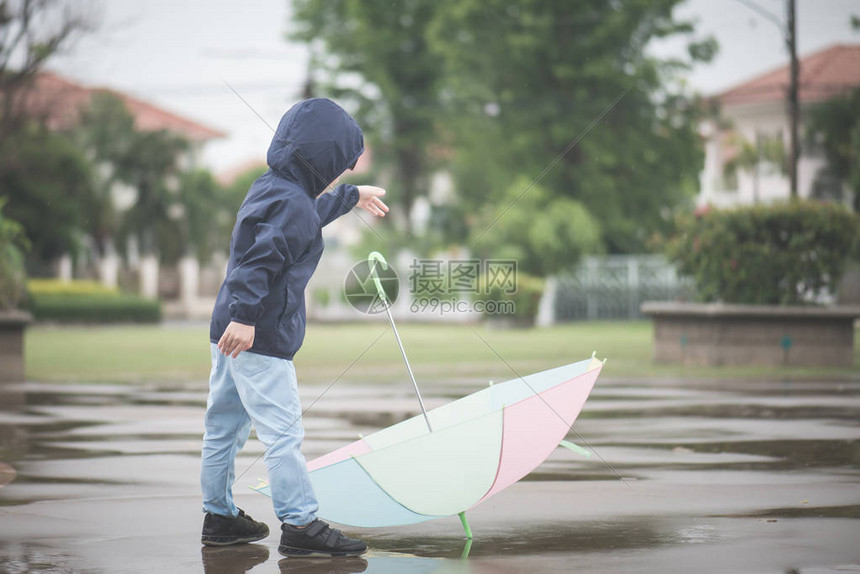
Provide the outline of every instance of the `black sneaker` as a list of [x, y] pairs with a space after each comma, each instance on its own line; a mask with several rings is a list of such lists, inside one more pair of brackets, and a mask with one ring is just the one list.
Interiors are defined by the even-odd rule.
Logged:
[[253, 542], [265, 538], [269, 533], [269, 527], [264, 523], [255, 521], [240, 509], [237, 517], [233, 518], [209, 513], [205, 515], [201, 539], [202, 544], [210, 546], [223, 546]]
[[282, 524], [282, 534], [278, 552], [285, 556], [357, 556], [366, 552], [367, 546], [364, 542], [344, 536], [341, 531], [330, 527], [326, 522], [316, 519], [304, 528], [297, 528], [288, 524]]

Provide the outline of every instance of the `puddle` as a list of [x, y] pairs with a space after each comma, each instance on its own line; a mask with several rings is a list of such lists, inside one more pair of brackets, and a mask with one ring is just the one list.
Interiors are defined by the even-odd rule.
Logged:
[[723, 517], [730, 518], [760, 518], [764, 519], [783, 518], [787, 519], [798, 518], [839, 518], [860, 519], [860, 505], [855, 505], [823, 507], [810, 506], [806, 505], [799, 507], [768, 509], [745, 514], [729, 515], [723, 515]]
[[75, 566], [73, 558], [68, 554], [48, 545], [27, 543], [21, 544], [12, 544], [0, 542], [0, 556], [2, 560], [0, 564], [0, 574], [13, 574], [29, 572], [35, 572], [47, 574], [94, 574], [95, 570], [87, 569], [82, 569]]
[[[0, 391], [0, 572], [135, 572], [121, 561], [129, 555], [145, 560], [149, 569], [170, 572], [354, 572], [407, 573], [440, 572], [485, 573], [569, 571], [572, 564], [601, 571], [665, 571], [678, 557], [707, 571], [710, 565], [725, 563], [724, 571], [783, 571], [860, 562], [856, 541], [848, 542], [860, 523], [857, 485], [860, 481], [860, 390], [859, 381], [800, 381], [600, 381], [568, 440], [593, 452], [591, 457], [561, 448], [522, 482], [479, 506], [472, 517], [476, 538], [468, 547], [455, 517], [402, 528], [360, 531], [373, 550], [361, 559], [325, 562], [280, 558], [276, 541], [230, 549], [199, 549], [199, 455], [206, 390], [205, 382], [184, 384], [74, 385], [28, 383]], [[306, 416], [305, 454], [310, 459], [419, 412], [410, 390], [350, 383], [326, 392], [324, 385], [301, 388], [304, 405], [318, 401]], [[271, 513], [269, 501], [246, 488], [265, 472], [260, 444], [252, 439], [237, 460], [237, 473], [244, 475], [233, 491], [254, 516]], [[427, 386], [424, 392], [428, 405], [440, 405], [460, 395], [452, 385]], [[739, 565], [731, 547], [749, 560]]]

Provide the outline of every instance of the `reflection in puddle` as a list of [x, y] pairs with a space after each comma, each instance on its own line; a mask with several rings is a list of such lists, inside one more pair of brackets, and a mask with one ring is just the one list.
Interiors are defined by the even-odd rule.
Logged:
[[225, 547], [201, 546], [201, 553], [203, 569], [205, 574], [235, 574], [244, 573], [257, 565], [267, 561], [270, 554], [269, 550], [266, 546], [259, 544], [244, 544]]
[[476, 558], [515, 555], [579, 552], [577, 551], [596, 552], [642, 548], [652, 548], [660, 545], [685, 542], [673, 525], [659, 521], [643, 519], [623, 521], [582, 521], [533, 526], [514, 531], [484, 532], [463, 548], [463, 539], [444, 537], [365, 536], [365, 540], [375, 549], [391, 552], [452, 559], [465, 557]]
[[[485, 562], [484, 558], [539, 556], [558, 554], [605, 552], [609, 553], [640, 548], [652, 550], [663, 545], [682, 544], [704, 544], [715, 540], [720, 536], [713, 524], [679, 525], [670, 521], [650, 520], [631, 520], [566, 523], [520, 530], [514, 535], [510, 532], [483, 535], [474, 541], [442, 536], [437, 537], [385, 535], [364, 537], [372, 549], [361, 558], [281, 558], [278, 564], [281, 573], [341, 573], [345, 574], [361, 572], [380, 574], [502, 574], [522, 571], [515, 568], [509, 569], [503, 564]], [[204, 574], [230, 574], [243, 572], [268, 560], [270, 551], [261, 544], [219, 548], [202, 547]]]
[[381, 555], [370, 553], [362, 557], [322, 559], [316, 558], [300, 558], [292, 557], [279, 560], [278, 566], [282, 574], [351, 574], [356, 573], [379, 574], [454, 574], [459, 573], [466, 574], [470, 571], [466, 563], [438, 559], [409, 556]]
[[[468, 574], [470, 570], [467, 562], [460, 560], [447, 560], [435, 558], [424, 558], [412, 555], [403, 555], [372, 550], [362, 557], [305, 558], [299, 557], [280, 558], [277, 563], [280, 572], [294, 574], [349, 574], [358, 573], [393, 574]], [[270, 552], [268, 548], [260, 544], [248, 544], [225, 547], [202, 547], [201, 551], [204, 574], [241, 574], [269, 560]]]

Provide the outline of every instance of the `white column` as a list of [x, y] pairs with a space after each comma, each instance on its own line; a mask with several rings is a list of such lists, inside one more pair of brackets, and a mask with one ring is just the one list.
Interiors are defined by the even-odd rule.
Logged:
[[71, 256], [69, 254], [65, 254], [59, 259], [58, 270], [58, 278], [63, 282], [68, 282], [72, 280], [73, 270], [73, 265]]
[[118, 276], [120, 261], [111, 243], [106, 247], [105, 254], [100, 260], [98, 265], [99, 279], [102, 285], [113, 289], [118, 286]]
[[153, 299], [158, 298], [158, 281], [159, 265], [157, 257], [154, 254], [141, 257], [139, 266], [140, 282], [140, 292], [143, 297]]
[[544, 290], [540, 301], [536, 319], [536, 326], [541, 327], [549, 326], [555, 324], [555, 305], [557, 289], [557, 281], [554, 275], [546, 279]]
[[598, 319], [598, 302], [594, 287], [599, 284], [600, 268], [600, 259], [596, 256], [585, 257], [585, 264], [581, 269], [585, 277], [583, 283], [587, 293], [586, 304], [586, 317], [590, 320]]
[[185, 256], [179, 262], [180, 286], [180, 298], [183, 304], [187, 307], [192, 306], [197, 300], [199, 292], [199, 278], [200, 272], [199, 263], [195, 256]]
[[638, 304], [640, 288], [639, 271], [639, 259], [632, 256], [628, 256], [627, 261], [627, 280], [628, 302], [628, 319], [636, 319], [639, 315], [639, 304]]

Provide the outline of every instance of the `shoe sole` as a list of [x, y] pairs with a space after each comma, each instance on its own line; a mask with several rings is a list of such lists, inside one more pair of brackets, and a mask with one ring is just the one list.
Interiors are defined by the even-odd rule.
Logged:
[[322, 558], [341, 557], [355, 557], [360, 556], [367, 552], [367, 548], [357, 551], [327, 551], [303, 549], [280, 545], [278, 549], [279, 554], [288, 557], [318, 557]]
[[228, 537], [220, 536], [201, 537], [201, 544], [208, 546], [226, 546], [249, 543], [261, 540], [267, 537], [269, 533], [266, 534], [244, 538]]

